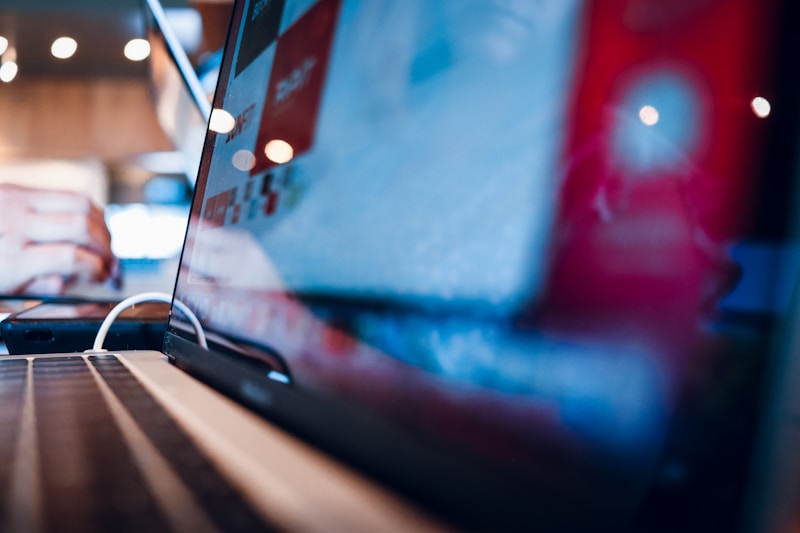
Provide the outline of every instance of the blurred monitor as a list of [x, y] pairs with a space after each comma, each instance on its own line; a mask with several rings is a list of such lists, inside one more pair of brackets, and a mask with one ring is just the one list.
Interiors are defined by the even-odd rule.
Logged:
[[158, 0], [145, 0], [145, 15], [148, 41], [150, 46], [149, 70], [151, 89], [158, 121], [177, 152], [181, 155], [185, 173], [189, 182], [193, 184], [196, 179], [207, 124], [211, 111], [209, 99], [183, 47], [169, 23], [168, 17]]

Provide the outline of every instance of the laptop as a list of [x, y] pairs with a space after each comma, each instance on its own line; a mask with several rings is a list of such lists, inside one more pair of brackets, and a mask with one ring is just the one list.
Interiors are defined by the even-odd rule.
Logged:
[[746, 0], [670, 5], [645, 1], [502, 3], [349, 0], [236, 0], [162, 350], [4, 357], [0, 362], [2, 437], [0, 441], [0, 518], [5, 530], [200, 530], [307, 530], [782, 531], [796, 523], [797, 327], [796, 271], [792, 272], [797, 171], [797, 80], [783, 62], [795, 48], [797, 9], [791, 2]]

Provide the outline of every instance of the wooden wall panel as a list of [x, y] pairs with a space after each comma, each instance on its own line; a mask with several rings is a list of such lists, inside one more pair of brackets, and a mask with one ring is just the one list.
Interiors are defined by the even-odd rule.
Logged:
[[37, 158], [63, 158], [94, 157], [104, 160], [119, 160], [133, 154], [151, 151], [170, 150], [171, 146], [158, 125], [148, 91], [147, 81], [136, 78], [80, 78], [70, 79], [48, 78], [19, 78], [8, 84], [0, 83], [0, 159]]

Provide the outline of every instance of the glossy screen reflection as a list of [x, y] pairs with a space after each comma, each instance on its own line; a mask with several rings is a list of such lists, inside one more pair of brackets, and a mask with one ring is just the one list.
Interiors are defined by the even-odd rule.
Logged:
[[[770, 5], [755, 1], [717, 2], [707, 8], [675, 7], [674, 18], [655, 21], [655, 2], [604, 2], [602, 12], [589, 1], [511, 2], [284, 1], [260, 12], [246, 4], [245, 23], [236, 35], [238, 63], [224, 75], [216, 103], [235, 125], [209, 137], [215, 151], [204, 169], [209, 178], [196, 198], [178, 294], [216, 335], [278, 356], [294, 387], [340, 398], [393, 420], [409, 430], [489, 458], [524, 475], [540, 472], [552, 458], [627, 453], [626, 459], [658, 457], [682, 392], [683, 377], [699, 362], [716, 365], [733, 345], [746, 356], [750, 346], [728, 328], [717, 304], [735, 285], [742, 269], [729, 258], [730, 245], [748, 238], [764, 123], [750, 108], [753, 94], [768, 94], [767, 48], [747, 48], [768, 41]], [[737, 52], [737, 62], [721, 63], [716, 57]], [[765, 332], [745, 326], [747, 340]]]

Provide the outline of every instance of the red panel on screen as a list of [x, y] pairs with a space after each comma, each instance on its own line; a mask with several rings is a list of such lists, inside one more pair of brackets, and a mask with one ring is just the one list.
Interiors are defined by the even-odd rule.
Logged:
[[312, 147], [320, 102], [340, 0], [321, 0], [279, 37], [255, 149], [256, 162], [250, 174], [257, 173], [276, 165], [265, 154], [265, 148], [268, 142], [275, 140], [285, 141], [292, 147], [295, 157]]

